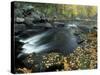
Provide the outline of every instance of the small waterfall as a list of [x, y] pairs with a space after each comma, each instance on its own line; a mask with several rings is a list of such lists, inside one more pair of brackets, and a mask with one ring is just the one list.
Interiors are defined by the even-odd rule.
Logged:
[[73, 51], [77, 46], [77, 40], [75, 36], [73, 35], [72, 34], [70, 30], [67, 29], [69, 28], [64, 27], [66, 28], [57, 28], [49, 29], [48, 31], [38, 34], [26, 39], [20, 39], [20, 42], [23, 42], [24, 44], [22, 47], [23, 51], [22, 49], [22, 53], [28, 54], [31, 53], [35, 53], [48, 52], [51, 51], [49, 52], [53, 52], [53, 50], [58, 50], [54, 52], [58, 52], [68, 54], [72, 52], [73, 52]]
[[38, 42], [43, 36], [48, 35], [48, 32], [46, 32], [36, 35], [33, 36], [29, 38], [24, 40], [22, 39], [19, 41], [25, 43], [22, 47], [23, 48], [22, 52], [25, 53], [33, 53], [33, 52], [37, 53], [44, 49], [44, 48], [49, 47], [47, 45], [49, 44], [42, 45], [37, 47], [38, 43]]

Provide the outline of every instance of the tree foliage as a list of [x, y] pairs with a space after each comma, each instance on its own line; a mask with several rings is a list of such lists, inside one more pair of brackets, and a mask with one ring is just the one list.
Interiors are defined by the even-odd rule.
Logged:
[[[62, 15], [62, 19], [63, 17], [68, 19], [69, 18], [78, 18], [76, 17], [81, 18], [89, 18], [93, 17], [97, 15], [97, 7], [95, 6], [90, 6], [76, 5], [69, 5], [61, 4], [63, 5], [57, 4], [45, 4], [41, 6], [41, 9], [43, 13], [45, 10], [46, 15], [50, 16], [57, 15], [59, 19]], [[40, 7], [39, 6], [39, 8], [40, 8]]]
[[[41, 3], [31, 3], [31, 4], [34, 8], [35, 10], [39, 10], [40, 12], [45, 13], [46, 16], [50, 17], [57, 16], [58, 19], [65, 18], [65, 19], [78, 18], [84, 19], [85, 18], [86, 19], [96, 17], [97, 13], [97, 7], [96, 6], [92, 6], [78, 5], [74, 5], [60, 4], [55, 4]], [[26, 3], [24, 4], [23, 2], [22, 4], [20, 3], [22, 7], [24, 5], [25, 7], [25, 4], [28, 5], [30, 5], [30, 3]]]

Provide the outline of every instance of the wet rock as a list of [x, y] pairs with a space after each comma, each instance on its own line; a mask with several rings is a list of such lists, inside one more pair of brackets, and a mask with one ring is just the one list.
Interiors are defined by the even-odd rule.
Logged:
[[26, 30], [26, 25], [24, 24], [14, 24], [15, 28], [15, 34], [19, 33], [20, 35], [20, 32]]
[[16, 17], [16, 18], [15, 22], [18, 23], [24, 23], [25, 19], [24, 18]]
[[19, 8], [15, 8], [14, 11], [14, 17], [17, 18], [17, 17], [22, 18], [24, 17], [23, 10]]
[[55, 27], [64, 27], [65, 25], [65, 23], [59, 22], [54, 22], [53, 25]]

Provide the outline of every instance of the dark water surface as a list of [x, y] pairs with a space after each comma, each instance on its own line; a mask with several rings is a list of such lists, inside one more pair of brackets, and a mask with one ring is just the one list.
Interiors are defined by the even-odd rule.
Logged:
[[25, 54], [34, 53], [42, 53], [57, 52], [62, 53], [66, 55], [72, 52], [73, 52], [73, 51], [77, 46], [77, 39], [78, 41], [77, 36], [74, 35], [71, 31], [71, 30], [66, 27], [61, 27], [63, 28], [59, 27], [61, 28], [56, 28], [48, 29], [47, 31], [34, 35], [33, 36], [26, 39], [20, 39], [20, 42], [23, 42], [24, 44], [22, 47], [23, 51], [22, 49], [22, 53], [27, 53]]

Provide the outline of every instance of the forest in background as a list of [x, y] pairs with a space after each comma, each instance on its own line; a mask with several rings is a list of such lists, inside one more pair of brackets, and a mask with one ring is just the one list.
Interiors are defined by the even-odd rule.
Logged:
[[76, 20], [85, 19], [90, 20], [90, 19], [95, 21], [97, 18], [96, 19], [97, 13], [97, 7], [95, 6], [90, 6], [76, 5], [61, 4], [50, 4], [46, 3], [48, 4], [44, 3], [45, 4], [41, 3], [33, 3], [35, 4], [31, 3], [24, 3], [26, 4], [22, 3], [19, 3], [19, 5], [23, 6], [21, 7], [28, 5], [32, 4], [31, 5], [33, 6], [34, 10], [38, 10], [43, 13], [48, 17], [51, 18], [55, 16], [59, 21], [59, 19], [62, 20], [60, 19], [65, 20], [72, 20], [72, 19]]
[[54, 16], [55, 15], [59, 17], [57, 18], [71, 19], [72, 18], [76, 19], [74, 18], [86, 18], [84, 19], [89, 18], [87, 19], [91, 18], [95, 19], [96, 14], [97, 16], [96, 10], [97, 12], [97, 8], [94, 6], [90, 7], [92, 6], [83, 6], [79, 5], [81, 6], [75, 5], [57, 5], [49, 4], [51, 5], [45, 4], [44, 3], [44, 7], [42, 4], [42, 7], [39, 3], [39, 6], [37, 8], [42, 10], [39, 10], [49, 16]]

